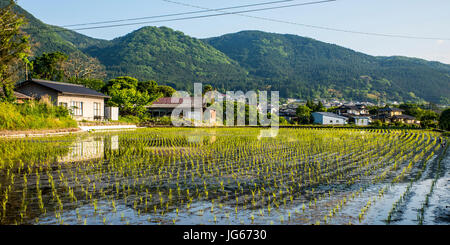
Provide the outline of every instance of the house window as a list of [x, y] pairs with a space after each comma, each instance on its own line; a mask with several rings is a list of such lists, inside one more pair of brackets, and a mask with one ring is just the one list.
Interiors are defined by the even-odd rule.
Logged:
[[72, 112], [74, 116], [83, 116], [83, 102], [72, 101], [71, 104]]
[[94, 102], [94, 117], [100, 117], [101, 115], [101, 104], [99, 103]]

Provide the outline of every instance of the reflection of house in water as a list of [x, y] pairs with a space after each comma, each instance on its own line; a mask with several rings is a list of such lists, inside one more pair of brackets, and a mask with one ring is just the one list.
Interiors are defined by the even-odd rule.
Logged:
[[104, 157], [105, 151], [106, 149], [117, 150], [119, 149], [119, 136], [115, 136], [107, 137], [92, 137], [81, 139], [77, 142], [70, 146], [70, 152], [65, 156], [60, 157], [59, 162], [72, 162], [83, 161], [102, 158]]

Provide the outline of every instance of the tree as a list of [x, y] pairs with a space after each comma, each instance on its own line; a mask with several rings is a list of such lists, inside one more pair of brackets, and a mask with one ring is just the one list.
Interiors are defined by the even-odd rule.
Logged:
[[107, 102], [109, 106], [115, 106], [120, 108], [120, 113], [123, 115], [131, 115], [140, 116], [144, 115], [146, 110], [145, 106], [149, 105], [153, 101], [157, 98], [157, 95], [149, 95], [147, 91], [139, 91], [138, 86], [139, 83], [137, 79], [130, 77], [125, 76], [110, 80], [106, 86], [106, 87], [102, 90], [112, 98]]
[[311, 113], [312, 111], [308, 106], [304, 105], [300, 105], [296, 110], [296, 115], [299, 119], [299, 123], [303, 124], [307, 124], [311, 122], [310, 117], [311, 119]]
[[205, 85], [203, 88], [203, 95], [204, 95], [208, 92], [213, 91], [213, 87], [210, 85]]
[[15, 6], [15, 2], [11, 0], [8, 6], [0, 9], [0, 86], [4, 91], [3, 95], [5, 100], [14, 100], [13, 85], [14, 87], [15, 79], [19, 74], [18, 70], [22, 62], [27, 62], [27, 59], [30, 49], [28, 38], [20, 29], [25, 22], [24, 18], [19, 16], [13, 12], [13, 7]]
[[106, 75], [105, 69], [103, 65], [95, 58], [86, 56], [80, 52], [74, 52], [69, 55], [67, 61], [63, 62], [62, 67], [63, 72], [64, 70], [64, 76], [68, 78], [73, 78], [77, 80], [80, 79], [104, 79]]
[[326, 109], [323, 105], [321, 101], [319, 101], [317, 105], [314, 107], [313, 112], [325, 112], [326, 110]]
[[158, 89], [158, 85], [156, 81], [150, 80], [152, 81], [148, 81], [140, 82], [138, 83], [138, 87], [137, 87], [140, 92], [148, 92], [148, 94], [156, 94], [161, 92]]
[[307, 100], [306, 106], [312, 110], [316, 109], [315, 108], [315, 106], [312, 100]]
[[79, 78], [77, 79], [73, 77], [69, 79], [68, 82], [75, 84], [79, 84], [85, 86], [85, 87], [93, 89], [97, 91], [101, 91], [105, 85], [105, 83], [103, 80], [92, 78]]
[[52, 53], [43, 53], [41, 57], [36, 57], [32, 62], [32, 70], [33, 68], [32, 77], [35, 78], [56, 81], [62, 81], [65, 77], [64, 68], [64, 64], [68, 57], [67, 55], [61, 52], [54, 52]]
[[162, 86], [158, 86], [158, 92], [162, 93], [163, 97], [171, 97], [176, 91], [176, 90], [169, 86], [161, 85]]
[[445, 130], [450, 131], [450, 108], [445, 110], [441, 113], [441, 114], [439, 118], [439, 125], [441, 129]]

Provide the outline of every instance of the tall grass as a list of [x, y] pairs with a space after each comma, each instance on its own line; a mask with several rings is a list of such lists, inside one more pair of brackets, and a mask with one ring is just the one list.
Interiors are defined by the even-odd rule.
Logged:
[[22, 104], [16, 104], [5, 102], [0, 102], [0, 130], [18, 130], [41, 129], [51, 129], [72, 128], [77, 127], [76, 121], [71, 118], [69, 111], [65, 108], [53, 105], [47, 102], [41, 102], [33, 101]]

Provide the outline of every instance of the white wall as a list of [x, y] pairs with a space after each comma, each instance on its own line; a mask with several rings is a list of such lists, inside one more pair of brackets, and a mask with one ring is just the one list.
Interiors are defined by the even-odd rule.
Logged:
[[57, 103], [58, 106], [61, 102], [63, 103], [67, 103], [69, 110], [70, 108], [72, 100], [73, 101], [79, 102], [83, 102], [83, 115], [81, 116], [72, 116], [77, 120], [83, 120], [94, 121], [94, 103], [100, 103], [100, 115], [103, 119], [104, 115], [104, 99], [102, 98], [87, 97], [81, 96], [70, 96], [65, 95], [61, 96], [58, 96]]

